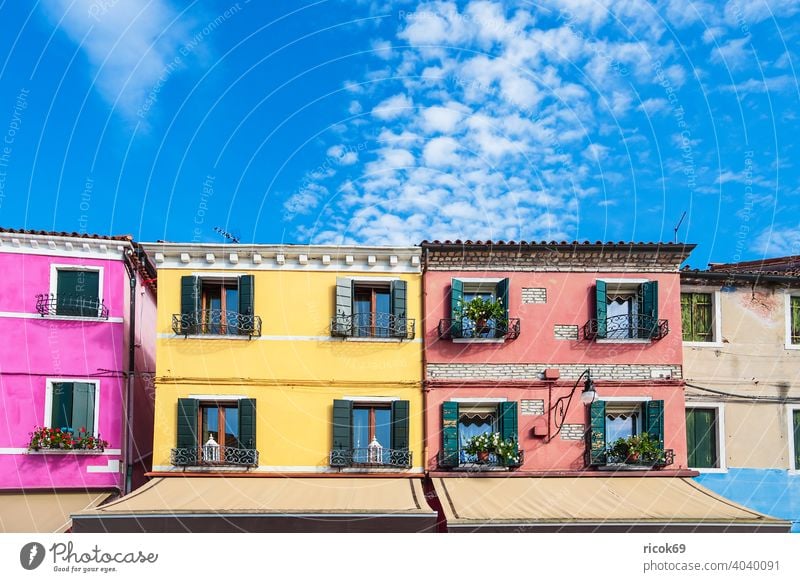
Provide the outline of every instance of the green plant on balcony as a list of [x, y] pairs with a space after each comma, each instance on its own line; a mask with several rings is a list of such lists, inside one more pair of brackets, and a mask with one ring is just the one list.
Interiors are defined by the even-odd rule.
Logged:
[[479, 296], [473, 298], [469, 301], [460, 300], [458, 306], [456, 315], [464, 319], [470, 320], [475, 324], [475, 333], [481, 333], [487, 330], [489, 321], [493, 321], [497, 324], [502, 324], [506, 323], [506, 311], [501, 299], [494, 300], [490, 298], [483, 298]]
[[651, 437], [646, 431], [637, 435], [633, 435], [625, 438], [620, 438], [613, 442], [608, 451], [609, 457], [613, 458], [616, 462], [620, 462], [630, 464], [653, 464], [659, 461], [663, 454], [662, 447], [660, 441]]
[[43, 427], [37, 427], [30, 434], [30, 438], [28, 446], [28, 450], [38, 451], [43, 449], [48, 450], [95, 450], [101, 453], [109, 445], [108, 441], [88, 433], [84, 427], [78, 430], [76, 434], [72, 429], [67, 429]]
[[504, 439], [500, 433], [484, 433], [474, 436], [467, 440], [462, 449], [468, 454], [477, 456], [479, 461], [484, 462], [489, 460], [489, 454], [494, 454], [503, 464], [512, 465], [518, 463], [519, 459], [519, 454], [517, 444], [514, 439]]

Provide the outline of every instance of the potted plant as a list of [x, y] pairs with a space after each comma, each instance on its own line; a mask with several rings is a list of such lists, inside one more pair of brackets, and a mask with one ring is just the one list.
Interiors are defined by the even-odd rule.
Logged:
[[608, 456], [611, 461], [616, 463], [652, 465], [659, 461], [663, 453], [661, 444], [657, 439], [653, 439], [646, 431], [637, 435], [633, 435], [625, 438], [620, 438], [613, 442], [608, 450]]
[[494, 300], [478, 296], [473, 298], [468, 302], [461, 300], [458, 309], [458, 314], [461, 318], [469, 320], [474, 323], [475, 335], [485, 334], [491, 331], [491, 327], [488, 325], [490, 321], [494, 321], [496, 325], [505, 323], [506, 312], [501, 299]]
[[503, 465], [516, 465], [519, 461], [519, 454], [517, 444], [514, 439], [504, 439], [500, 433], [485, 433], [471, 437], [464, 445], [463, 450], [468, 454], [477, 456], [478, 462], [487, 462], [490, 460], [489, 455], [494, 454]]
[[71, 429], [64, 428], [36, 427], [30, 434], [28, 449], [34, 451], [38, 451], [43, 449], [50, 450], [91, 450], [102, 452], [110, 444], [105, 440], [88, 433], [84, 427], [78, 430], [77, 434]]
[[467, 440], [463, 448], [464, 451], [468, 454], [477, 456], [479, 462], [487, 462], [489, 459], [489, 454], [494, 452], [494, 441], [493, 437], [495, 433], [481, 433], [483, 434], [476, 435]]

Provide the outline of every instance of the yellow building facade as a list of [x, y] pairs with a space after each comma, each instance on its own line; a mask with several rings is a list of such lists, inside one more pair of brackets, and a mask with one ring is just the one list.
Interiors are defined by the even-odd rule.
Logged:
[[158, 269], [158, 305], [153, 472], [340, 473], [423, 473], [422, 370], [420, 249], [412, 247], [359, 247], [171, 244], [159, 243], [144, 245]]

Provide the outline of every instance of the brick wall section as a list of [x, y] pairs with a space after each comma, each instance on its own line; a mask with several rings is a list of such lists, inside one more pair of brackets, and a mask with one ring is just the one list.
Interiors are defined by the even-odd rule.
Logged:
[[561, 428], [560, 436], [562, 440], [583, 440], [585, 431], [585, 424], [564, 424]]
[[521, 292], [522, 294], [522, 304], [543, 304], [547, 302], [547, 292], [546, 288], [522, 288]]
[[544, 400], [534, 400], [524, 399], [520, 401], [520, 412], [522, 416], [531, 415], [544, 415]]
[[562, 340], [571, 340], [578, 341], [578, 325], [554, 325], [554, 335], [555, 339]]
[[576, 379], [588, 368], [594, 379], [627, 380], [653, 380], [652, 371], [662, 372], [669, 371], [673, 380], [682, 378], [682, 368], [678, 365], [616, 364], [522, 364], [510, 363], [506, 364], [428, 363], [426, 372], [429, 379], [452, 379], [457, 380], [486, 379], [542, 380], [545, 368], [559, 368], [561, 380]]

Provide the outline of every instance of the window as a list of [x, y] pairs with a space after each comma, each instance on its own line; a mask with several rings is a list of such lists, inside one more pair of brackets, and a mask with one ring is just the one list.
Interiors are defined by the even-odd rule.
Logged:
[[[664, 466], [672, 463], [672, 451], [664, 451], [664, 401], [658, 400], [631, 402], [623, 402], [600, 400], [592, 403], [590, 407], [590, 417], [591, 429], [588, 434], [590, 441], [587, 450], [587, 465], [592, 466], [604, 466], [612, 464], [638, 464], [652, 466]], [[638, 458], [621, 454], [616, 446], [620, 438], [631, 442], [631, 437], [640, 437], [646, 432], [650, 440], [655, 442], [656, 451], [650, 451]]]
[[789, 337], [791, 345], [800, 345], [800, 296], [790, 296], [789, 301], [789, 308], [790, 312], [789, 317], [789, 322], [790, 330]]
[[101, 317], [101, 269], [92, 269], [55, 267], [55, 315], [64, 316], [89, 317]]
[[51, 428], [59, 428], [63, 431], [69, 431], [76, 434], [80, 432], [97, 436], [97, 400], [99, 385], [96, 381], [70, 381], [49, 380], [48, 384], [46, 404], [46, 420]]
[[181, 313], [173, 316], [173, 330], [176, 334], [189, 335], [232, 335], [259, 336], [261, 332], [261, 319], [254, 314], [254, 278], [251, 274], [231, 277], [212, 277], [184, 276], [181, 280]]
[[790, 468], [796, 471], [800, 471], [800, 407], [795, 407], [791, 406], [788, 408], [789, 420], [789, 428], [790, 460]]
[[681, 294], [681, 313], [683, 341], [690, 342], [714, 342], [714, 325], [712, 293], [701, 293], [689, 292]]
[[177, 404], [177, 447], [172, 450], [172, 464], [182, 466], [212, 464], [253, 466], [258, 464], [258, 452], [256, 448], [256, 432], [255, 399], [246, 398], [225, 400], [206, 400], [198, 398], [181, 398]]
[[391, 338], [412, 339], [414, 335], [414, 320], [407, 319], [407, 283], [402, 280], [392, 280], [337, 278], [335, 301], [335, 314], [331, 322], [331, 335], [341, 337], [380, 338]]
[[721, 468], [719, 439], [722, 433], [719, 428], [721, 408], [690, 407], [686, 409], [686, 427], [687, 437], [688, 467], [702, 469]]
[[441, 336], [448, 336], [454, 339], [515, 339], [519, 333], [519, 319], [509, 320], [509, 278], [501, 279], [453, 279], [451, 283], [451, 297], [450, 318], [441, 321], [439, 331]]
[[[467, 453], [463, 448], [471, 438], [482, 434], [499, 433], [503, 440], [513, 440], [519, 443], [518, 429], [517, 403], [512, 401], [499, 403], [477, 402], [443, 402], [442, 407], [442, 427], [443, 443], [439, 463], [443, 467], [471, 466], [479, 460], [476, 455]], [[502, 466], [520, 466], [522, 458], [518, 455], [516, 463], [507, 463], [491, 454], [486, 464]]]
[[333, 445], [330, 457], [330, 464], [335, 467], [366, 466], [409, 468], [411, 464], [411, 454], [409, 450], [409, 401], [402, 400], [367, 402], [347, 400], [334, 400], [333, 405], [332, 439]]
[[660, 339], [668, 330], [666, 322], [658, 320], [658, 281], [643, 282], [624, 280], [597, 280], [596, 285], [596, 319], [590, 322], [586, 330], [587, 337], [612, 340], [649, 339]]

